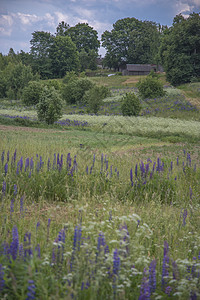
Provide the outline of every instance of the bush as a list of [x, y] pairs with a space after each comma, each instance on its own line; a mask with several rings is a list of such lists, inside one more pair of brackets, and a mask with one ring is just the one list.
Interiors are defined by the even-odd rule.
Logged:
[[137, 83], [138, 91], [139, 89], [139, 94], [142, 99], [148, 98], [152, 98], [161, 97], [165, 95], [165, 91], [164, 91], [162, 82], [157, 79], [158, 78], [154, 78], [151, 76], [147, 76], [145, 79], [141, 80]]
[[38, 103], [39, 101], [40, 96], [44, 88], [41, 83], [41, 82], [36, 81], [32, 81], [28, 83], [28, 86], [23, 89], [22, 98], [22, 100], [24, 104], [29, 106], [30, 105], [34, 105]]
[[92, 88], [95, 85], [89, 80], [84, 78], [80, 78], [82, 79], [70, 80], [68, 83], [68, 84], [63, 87], [62, 96], [63, 94], [63, 100], [64, 98], [66, 102], [70, 104], [74, 104], [79, 103], [83, 101], [83, 97], [85, 93], [85, 92]]
[[100, 107], [103, 103], [103, 99], [110, 95], [110, 91], [105, 87], [101, 86], [95, 86], [93, 87], [85, 93], [83, 101], [87, 104], [87, 110], [88, 112], [97, 113], [100, 108]]
[[68, 71], [70, 72], [66, 72], [66, 74], [63, 79], [63, 83], [66, 84], [67, 84], [71, 81], [73, 80], [77, 80], [78, 78], [78, 77], [75, 71]]
[[45, 86], [39, 98], [39, 102], [36, 106], [38, 118], [40, 121], [44, 121], [48, 124], [52, 124], [56, 121], [62, 116], [62, 112], [63, 102], [60, 94], [56, 91], [54, 87], [49, 88]]
[[123, 116], [138, 116], [141, 109], [141, 105], [139, 100], [137, 96], [133, 93], [126, 93], [122, 100], [121, 109]]
[[60, 91], [62, 87], [62, 83], [58, 80], [55, 79], [52, 79], [42, 82], [43, 85], [49, 87], [47, 88], [53, 87], [56, 89], [54, 90]]

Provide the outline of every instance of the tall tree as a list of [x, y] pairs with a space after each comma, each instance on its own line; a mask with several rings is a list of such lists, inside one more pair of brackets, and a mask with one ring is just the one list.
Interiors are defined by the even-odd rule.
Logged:
[[192, 13], [186, 20], [181, 14], [177, 15], [174, 19], [173, 24], [170, 28], [164, 31], [164, 33], [160, 48], [160, 53], [161, 59], [165, 69], [168, 81], [175, 85], [190, 81], [192, 77], [200, 77], [200, 15], [197, 13]]
[[68, 24], [63, 21], [59, 23], [56, 29], [56, 36], [65, 36], [67, 31], [70, 27], [69, 24]]
[[58, 36], [54, 38], [54, 42], [51, 46], [49, 50], [49, 58], [51, 62], [51, 69], [54, 76], [55, 77], [61, 78], [67, 73], [65, 72], [73, 71], [77, 71], [79, 68], [80, 63], [79, 61], [79, 57], [75, 44], [74, 44], [69, 36]]
[[30, 42], [31, 46], [31, 48], [30, 55], [31, 53], [33, 59], [32, 66], [33, 70], [41, 75], [42, 78], [47, 78], [51, 77], [51, 62], [49, 58], [49, 50], [53, 43], [55, 38], [51, 33], [42, 31], [34, 31], [36, 32], [32, 33], [32, 38]]
[[105, 61], [109, 67], [117, 68], [123, 63], [155, 63], [155, 57], [157, 48], [158, 50], [159, 36], [159, 32], [156, 23], [149, 21], [140, 21], [135, 18], [126, 18], [119, 20], [114, 24], [113, 23], [113, 28], [110, 32], [106, 30], [102, 35], [102, 46], [106, 48], [107, 52], [105, 57]]
[[79, 23], [73, 27], [70, 27], [66, 32], [66, 34], [70, 36], [72, 40], [75, 44], [77, 48], [78, 52], [79, 52], [84, 49], [87, 53], [91, 50], [95, 50], [97, 53], [100, 46], [100, 42], [98, 40], [98, 34], [96, 30], [95, 30], [90, 26], [86, 23]]

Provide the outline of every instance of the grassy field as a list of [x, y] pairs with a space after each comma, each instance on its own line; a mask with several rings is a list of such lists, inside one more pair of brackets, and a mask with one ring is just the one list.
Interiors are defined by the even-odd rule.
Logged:
[[[160, 117], [151, 114], [128, 118], [114, 114], [104, 115], [66, 114], [59, 124], [48, 127], [37, 122], [34, 110], [20, 107], [19, 102], [8, 104], [7, 99], [1, 102], [0, 119], [0, 175], [1, 221], [0, 232], [1, 239], [0, 256], [0, 299], [7, 299], [128, 299], [199, 299], [200, 295], [200, 186], [200, 127], [198, 110], [178, 111], [176, 117], [172, 108], [168, 110], [168, 117], [163, 109]], [[113, 80], [109, 87], [115, 86], [115, 97], [120, 98], [124, 92], [124, 87], [117, 90], [118, 78]], [[173, 93], [174, 100], [184, 105], [185, 98], [181, 98], [179, 89]], [[157, 100], [158, 108], [164, 107], [164, 100]], [[109, 98], [104, 103], [111, 103]]]

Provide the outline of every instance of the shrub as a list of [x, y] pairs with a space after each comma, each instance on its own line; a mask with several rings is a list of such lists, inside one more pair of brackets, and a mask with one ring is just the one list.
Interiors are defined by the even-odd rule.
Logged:
[[53, 87], [56, 89], [54, 90], [60, 91], [62, 86], [62, 83], [58, 80], [54, 79], [50, 79], [50, 80], [45, 81], [44, 80], [43, 85], [49, 87], [47, 88]]
[[60, 94], [56, 91], [54, 87], [49, 88], [45, 86], [40, 96], [39, 101], [36, 107], [37, 111], [38, 118], [40, 121], [44, 121], [48, 124], [52, 124], [56, 121], [62, 116], [62, 112], [63, 102]]
[[28, 83], [28, 86], [23, 89], [22, 98], [23, 103], [26, 105], [34, 105], [38, 103], [39, 101], [40, 96], [44, 88], [41, 83], [41, 82], [36, 81], [32, 81]]
[[85, 93], [83, 100], [87, 105], [87, 110], [88, 112], [97, 113], [100, 108], [100, 107], [103, 103], [103, 99], [109, 96], [110, 96], [110, 90], [107, 88], [103, 86], [95, 86], [93, 87]]
[[70, 80], [67, 85], [64, 86], [63, 89], [62, 93], [63, 97], [67, 103], [72, 104], [74, 104], [82, 102], [85, 92], [92, 88], [94, 85], [90, 80], [83, 78], [75, 80]]
[[139, 100], [137, 96], [133, 93], [126, 93], [122, 100], [121, 109], [123, 116], [138, 116], [141, 109], [141, 105]]
[[67, 84], [72, 80], [77, 80], [78, 78], [78, 77], [75, 71], [68, 71], [70, 72], [66, 72], [66, 74], [63, 79], [63, 83], [66, 84]]
[[137, 83], [138, 91], [139, 89], [139, 94], [142, 99], [149, 98], [161, 97], [165, 95], [165, 91], [164, 91], [162, 82], [157, 79], [158, 78], [154, 78], [151, 76], [147, 76], [145, 79], [141, 80]]

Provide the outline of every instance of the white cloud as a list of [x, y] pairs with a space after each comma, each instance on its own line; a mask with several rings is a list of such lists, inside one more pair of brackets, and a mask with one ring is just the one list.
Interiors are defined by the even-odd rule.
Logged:
[[6, 36], [10, 36], [12, 32], [12, 27], [14, 20], [13, 22], [13, 17], [10, 15], [1, 15], [0, 18], [0, 35]]
[[33, 23], [37, 22], [41, 20], [42, 19], [34, 14], [33, 15], [29, 14], [25, 14], [17, 12], [19, 13], [15, 14], [12, 14], [15, 18], [20, 20], [20, 22], [24, 25], [31, 25]]

